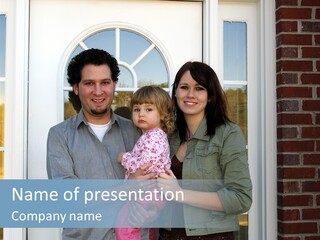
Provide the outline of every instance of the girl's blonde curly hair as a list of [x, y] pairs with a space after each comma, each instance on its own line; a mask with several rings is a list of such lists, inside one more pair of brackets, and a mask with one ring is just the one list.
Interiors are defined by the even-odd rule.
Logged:
[[169, 94], [163, 89], [157, 86], [145, 86], [138, 89], [133, 95], [131, 102], [131, 112], [134, 105], [147, 103], [150, 104], [154, 104], [158, 110], [160, 114], [161, 118], [161, 128], [169, 137], [175, 129], [174, 116], [174, 110], [172, 101]]

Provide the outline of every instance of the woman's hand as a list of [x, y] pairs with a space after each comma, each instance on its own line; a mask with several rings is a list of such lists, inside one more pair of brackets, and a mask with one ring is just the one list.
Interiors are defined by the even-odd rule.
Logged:
[[[174, 194], [174, 196], [178, 195], [175, 193], [180, 192], [184, 191], [183, 190], [180, 186], [176, 177], [171, 170], [166, 169], [165, 173], [161, 173], [157, 179], [157, 184], [159, 189], [164, 192], [170, 192]], [[174, 199], [177, 201], [182, 200], [180, 199]]]

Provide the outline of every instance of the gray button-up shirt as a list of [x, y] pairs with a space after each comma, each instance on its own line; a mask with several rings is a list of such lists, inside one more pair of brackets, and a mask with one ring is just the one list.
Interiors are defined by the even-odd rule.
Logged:
[[[111, 129], [105, 135], [101, 143], [90, 127], [81, 110], [78, 114], [53, 127], [49, 130], [47, 142], [47, 172], [50, 179], [124, 179], [124, 169], [117, 161], [118, 153], [131, 151], [140, 134], [130, 121], [117, 115], [112, 112], [111, 125]], [[64, 229], [63, 234], [63, 239], [93, 239], [97, 240], [108, 239], [114, 239], [114, 233], [112, 229], [100, 229]]]

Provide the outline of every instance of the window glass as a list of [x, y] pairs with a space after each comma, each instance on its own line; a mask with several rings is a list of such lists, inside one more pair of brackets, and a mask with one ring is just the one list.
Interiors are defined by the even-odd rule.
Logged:
[[[5, 37], [6, 29], [6, 16], [4, 15], [0, 15], [0, 77], [4, 77], [5, 75], [5, 53], [6, 35]], [[2, 94], [1, 95], [2, 97]]]
[[244, 22], [236, 22], [224, 21], [223, 26], [223, 51], [224, 67], [223, 82], [226, 92], [228, 100], [229, 117], [241, 127], [246, 137], [247, 137], [247, 39], [247, 24]]
[[228, 115], [232, 121], [233, 121], [238, 124], [241, 128], [246, 138], [247, 138], [247, 87], [246, 85], [240, 86], [242, 85], [233, 85], [235, 86], [230, 85], [226, 85], [224, 88], [226, 93], [228, 104]]
[[134, 93], [130, 91], [128, 92], [122, 91], [118, 91], [115, 93], [114, 100], [112, 106], [113, 109], [115, 110], [120, 108], [121, 107], [130, 107], [130, 102], [133, 94]]
[[[67, 62], [67, 65], [73, 57], [82, 51], [89, 48], [97, 48], [104, 49], [117, 58], [119, 64], [120, 72], [119, 79], [117, 85], [116, 92], [112, 106], [114, 110], [124, 106], [129, 107], [132, 94], [138, 88], [145, 85], [157, 85], [165, 88], [169, 88], [169, 75], [167, 62], [158, 46], [145, 36], [132, 30], [117, 28], [112, 29], [106, 29], [100, 32], [94, 33], [85, 39], [79, 41], [78, 45], [72, 53]], [[67, 81], [66, 72], [65, 70], [64, 89], [64, 120], [76, 113], [79, 109], [79, 102], [78, 97], [73, 95], [70, 87]]]
[[224, 80], [235, 81], [246, 81], [247, 79], [247, 36], [247, 26], [245, 22], [232, 22], [224, 21], [223, 31], [224, 33], [223, 39], [224, 47]]
[[106, 31], [102, 31], [94, 34], [89, 37], [83, 41], [85, 45], [89, 48], [97, 48], [102, 49], [108, 51], [111, 55], [115, 55], [115, 30], [108, 30]]
[[118, 79], [117, 87], [120, 88], [133, 88], [134, 86], [134, 77], [133, 77], [131, 72], [126, 68], [122, 66], [119, 66], [120, 72]]
[[78, 98], [76, 97], [75, 96], [72, 91], [65, 91], [64, 94], [64, 119], [66, 119], [76, 114], [80, 109], [80, 104]]
[[140, 35], [129, 31], [124, 30], [120, 32], [120, 47], [121, 45], [120, 56], [121, 60], [130, 64], [132, 64], [151, 44], [152, 43], [147, 40]]
[[147, 85], [155, 85], [159, 86], [163, 88], [168, 88], [169, 84], [169, 78], [167, 69], [162, 57], [159, 52], [158, 50], [154, 49], [145, 57], [145, 61], [143, 61], [138, 64], [137, 65], [136, 69], [138, 76], [138, 87], [141, 87]]
[[[4, 144], [4, 121], [5, 111], [4, 94], [4, 90], [5, 84], [4, 82], [0, 82], [0, 91], [1, 95], [0, 104], [0, 152], [4, 151], [3, 150]], [[0, 170], [0, 180], [3, 176], [1, 173], [2, 171]], [[0, 161], [0, 169], [2, 169], [3, 166]]]

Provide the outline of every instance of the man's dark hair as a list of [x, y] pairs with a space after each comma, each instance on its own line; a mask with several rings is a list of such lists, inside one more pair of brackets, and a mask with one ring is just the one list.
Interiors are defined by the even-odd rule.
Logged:
[[117, 61], [112, 55], [105, 51], [100, 49], [96, 49], [92, 48], [81, 52], [73, 58], [71, 60], [68, 67], [67, 72], [67, 78], [68, 82], [72, 87], [74, 84], [78, 84], [81, 80], [81, 72], [84, 66], [90, 64], [96, 65], [97, 66], [101, 65], [106, 64], [108, 65], [111, 71], [111, 75], [112, 79], [114, 82], [118, 81], [118, 77], [120, 72]]
[[[68, 83], [72, 86], [79, 83], [81, 80], [81, 74], [82, 70], [85, 65], [92, 64], [97, 66], [104, 65], [104, 64], [108, 65], [111, 71], [111, 77], [114, 82], [118, 81], [118, 77], [120, 72], [117, 61], [112, 55], [105, 51], [100, 49], [95, 49], [94, 48], [83, 51], [71, 59], [67, 71], [67, 77]], [[81, 108], [81, 103], [79, 98], [73, 91], [69, 93], [69, 100], [72, 104], [77, 113]]]

